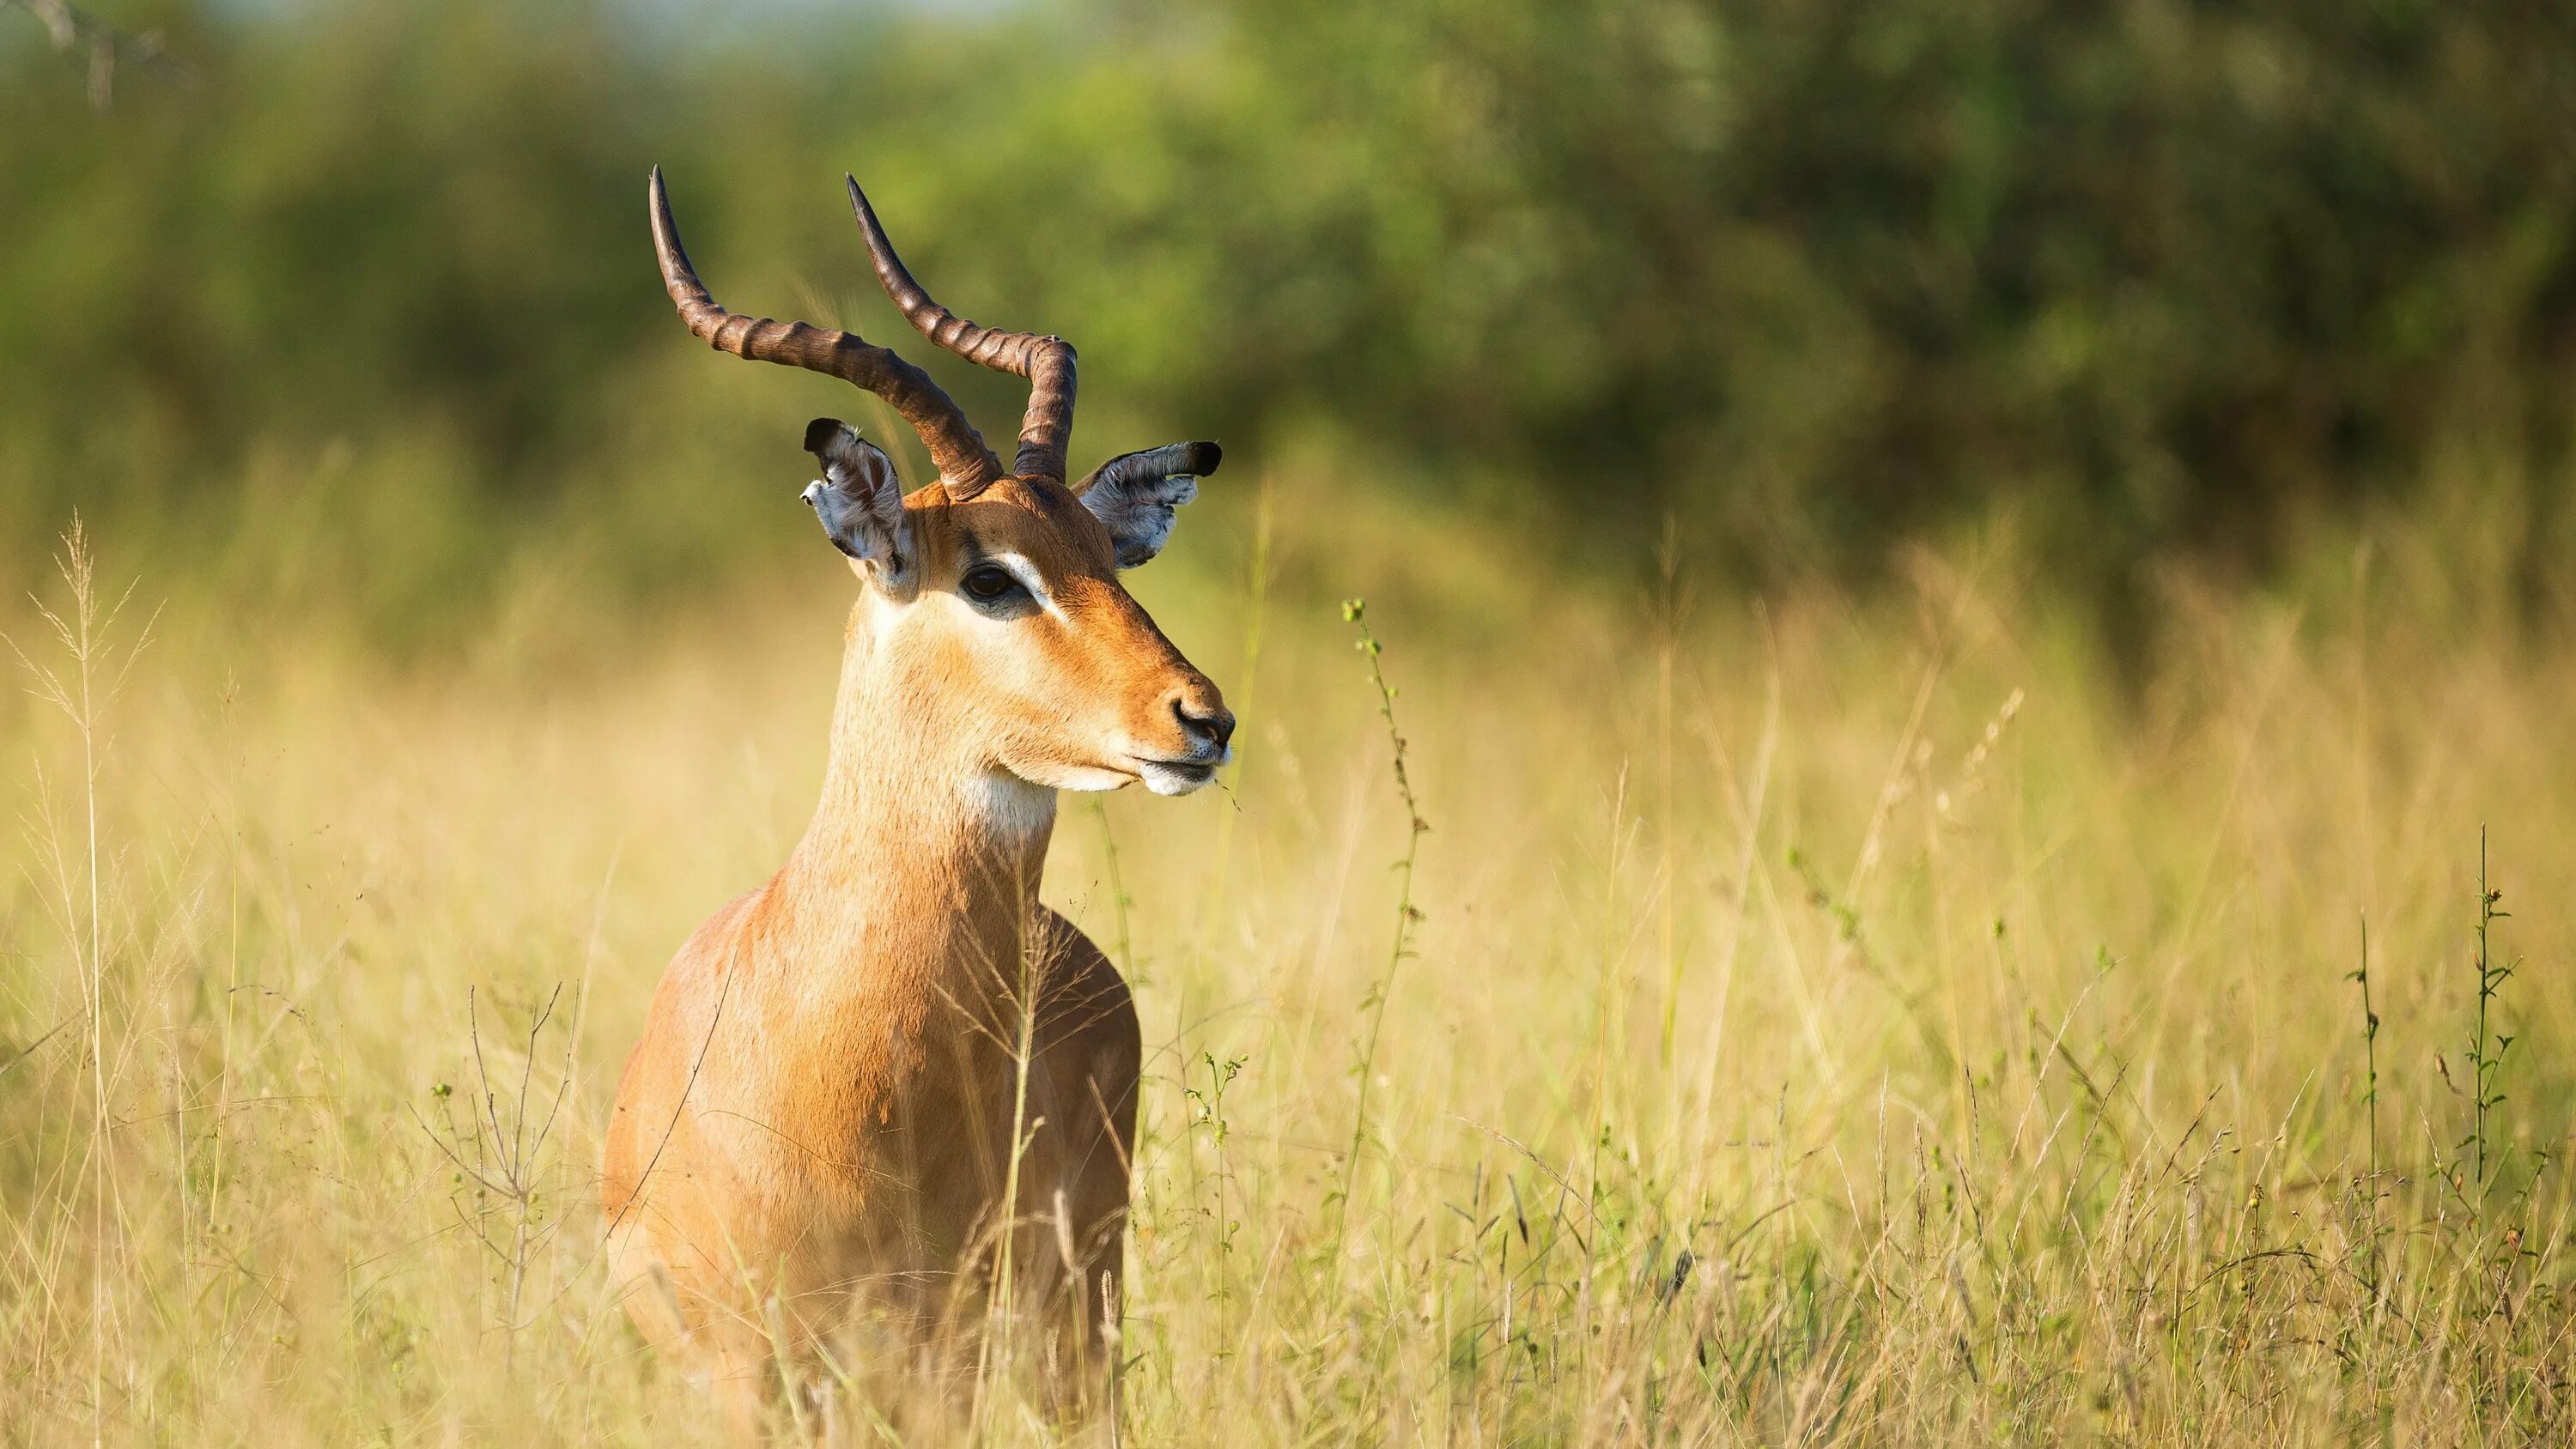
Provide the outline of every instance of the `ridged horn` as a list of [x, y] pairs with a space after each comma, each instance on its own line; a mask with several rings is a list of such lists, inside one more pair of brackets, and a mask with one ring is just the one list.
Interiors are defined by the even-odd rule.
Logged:
[[[692, 332], [715, 348], [746, 359], [801, 368], [837, 377], [884, 399], [916, 431], [952, 493], [970, 497], [1001, 473], [1001, 465], [959, 406], [923, 370], [889, 350], [846, 331], [731, 313], [715, 302], [693, 269], [673, 220], [660, 167], [651, 171], [648, 196], [653, 240], [667, 292]], [[1070, 352], [1068, 348], [1065, 392], [1070, 400]]]
[[1031, 389], [1019, 441], [1015, 470], [1020, 476], [1039, 476], [1062, 482], [1066, 477], [1066, 455], [1076, 396], [1076, 355], [1073, 346], [1060, 337], [988, 328], [957, 316], [932, 298], [903, 265], [855, 178], [845, 176], [850, 201], [882, 286], [909, 322], [921, 333], [949, 351], [985, 367], [1028, 379]]

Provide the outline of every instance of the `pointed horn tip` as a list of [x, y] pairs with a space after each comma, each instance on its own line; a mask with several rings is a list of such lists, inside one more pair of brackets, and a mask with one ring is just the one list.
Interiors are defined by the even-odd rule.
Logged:
[[658, 247], [665, 237], [676, 243], [677, 229], [661, 168], [657, 164], [651, 168], [648, 179], [648, 217], [655, 235]]

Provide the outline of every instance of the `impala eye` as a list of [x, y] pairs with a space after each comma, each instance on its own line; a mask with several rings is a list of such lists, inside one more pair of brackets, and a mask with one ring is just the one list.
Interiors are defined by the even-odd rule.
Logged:
[[971, 599], [986, 603], [998, 603], [1027, 592], [1018, 578], [1006, 569], [985, 563], [972, 569], [961, 579], [961, 588]]

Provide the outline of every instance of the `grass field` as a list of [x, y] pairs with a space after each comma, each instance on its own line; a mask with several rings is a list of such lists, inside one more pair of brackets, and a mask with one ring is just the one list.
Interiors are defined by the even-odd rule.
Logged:
[[[1132, 1240], [1124, 1425], [1129, 1443], [2566, 1443], [2576, 1419], [2566, 1138], [2576, 1080], [2567, 898], [2576, 878], [2576, 652], [2516, 623], [2496, 559], [2513, 523], [2472, 514], [2369, 525], [2265, 592], [2163, 580], [2158, 668], [2124, 680], [2067, 613], [2026, 589], [2007, 529], [1906, 558], [1883, 597], [1815, 589], [1762, 599], [1645, 562], [1636, 586], [1564, 581], [1525, 544], [1284, 475], [1265, 511], [1247, 478], [1204, 503], [1136, 590], [1246, 719], [1229, 788], [1184, 799], [1067, 797], [1047, 888], [1136, 982], [1149, 1055]], [[697, 919], [777, 865], [813, 804], [848, 577], [819, 545], [710, 602], [620, 610], [543, 567], [454, 646], [391, 665], [324, 621], [229, 610], [210, 586], [124, 573], [106, 536], [89, 627], [67, 580], [27, 580], [71, 632], [11, 604], [0, 796], [15, 818], [0, 914], [0, 1444], [675, 1444], [713, 1435], [714, 1415], [625, 1323], [597, 1254], [593, 1135], [662, 963]], [[1349, 595], [1362, 594], [1426, 832], [1415, 839]], [[1000, 1392], [983, 1410], [992, 1442], [1047, 1437]]]

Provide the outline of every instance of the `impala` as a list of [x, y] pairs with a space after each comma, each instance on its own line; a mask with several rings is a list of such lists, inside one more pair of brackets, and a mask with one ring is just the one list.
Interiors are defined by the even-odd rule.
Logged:
[[1143, 785], [1162, 795], [1197, 790], [1227, 761], [1234, 722], [1216, 687], [1169, 643], [1117, 576], [1154, 557], [1220, 450], [1202, 441], [1120, 456], [1067, 483], [1076, 353], [1061, 338], [992, 330], [950, 314], [913, 281], [853, 179], [848, 194], [879, 280], [912, 326], [951, 352], [1031, 384], [1014, 466], [1006, 471], [957, 405], [917, 366], [850, 333], [730, 313], [713, 301], [684, 252], [657, 167], [648, 186], [652, 234], [667, 291], [692, 332], [722, 352], [832, 374], [884, 399], [924, 443], [939, 480], [905, 495], [891, 459], [838, 420], [816, 419], [803, 439], [824, 473], [803, 495], [860, 583], [847, 627], [822, 798], [802, 838], [773, 878], [708, 918], [669, 964], [617, 1091], [602, 1158], [609, 1255], [637, 1324], [715, 1386], [738, 1425], [757, 1426], [779, 1388], [819, 1366], [932, 1385], [961, 1368], [987, 1317], [1032, 1324], [1052, 1395], [1076, 1412], [1101, 1406], [1115, 1344], [1141, 1040], [1129, 989], [1106, 955], [1036, 897], [1060, 791]]

